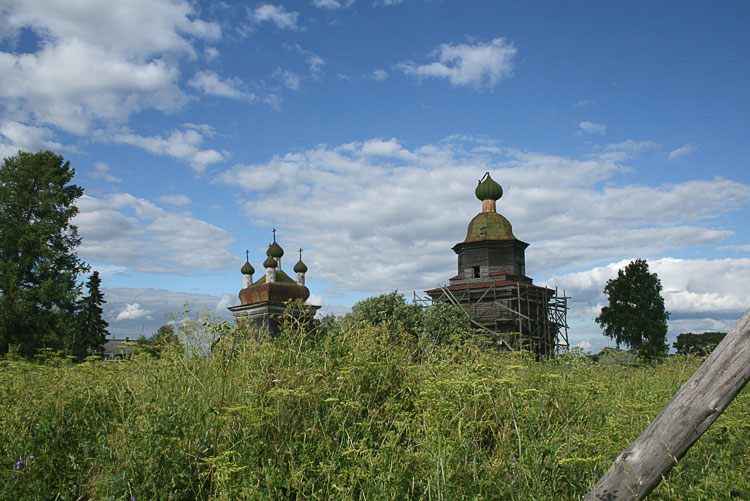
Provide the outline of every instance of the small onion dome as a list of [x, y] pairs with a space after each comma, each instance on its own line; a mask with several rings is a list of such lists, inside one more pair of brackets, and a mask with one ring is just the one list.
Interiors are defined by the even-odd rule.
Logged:
[[293, 269], [294, 273], [305, 273], [308, 271], [308, 267], [304, 264], [302, 260], [300, 259], [295, 265]]
[[255, 270], [251, 264], [247, 260], [246, 263], [242, 266], [241, 271], [241, 273], [246, 275], [250, 275], [254, 274]]
[[275, 268], [277, 267], [277, 263], [275, 259], [271, 256], [267, 256], [269, 257], [264, 261], [263, 266], [266, 268]]
[[479, 182], [475, 192], [476, 197], [481, 201], [488, 200], [497, 200], [502, 197], [503, 192], [502, 187], [491, 178], [488, 171]]
[[284, 254], [284, 252], [282, 248], [274, 241], [269, 247], [267, 251], [267, 256], [275, 258], [281, 258]]

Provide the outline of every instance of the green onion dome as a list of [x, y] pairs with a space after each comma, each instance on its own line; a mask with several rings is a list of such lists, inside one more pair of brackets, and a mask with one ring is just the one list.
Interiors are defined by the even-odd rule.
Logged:
[[473, 218], [468, 227], [466, 238], [464, 242], [472, 242], [490, 240], [512, 240], [516, 239], [512, 231], [511, 223], [503, 216], [495, 212], [483, 212]]
[[269, 247], [267, 251], [267, 256], [277, 258], [281, 258], [284, 254], [284, 252], [280, 245], [274, 240], [274, 241]]
[[254, 274], [255, 270], [251, 264], [247, 260], [246, 263], [242, 266], [241, 271], [241, 273], [246, 275], [250, 275]]
[[275, 268], [277, 267], [277, 263], [275, 259], [270, 254], [264, 262], [263, 265], [266, 268]]
[[305, 273], [308, 271], [308, 267], [304, 264], [302, 260], [300, 259], [295, 265], [293, 269], [294, 273]]
[[489, 172], [487, 172], [479, 182], [475, 192], [476, 197], [481, 201], [488, 200], [497, 200], [502, 197], [503, 191], [501, 186], [490, 177]]

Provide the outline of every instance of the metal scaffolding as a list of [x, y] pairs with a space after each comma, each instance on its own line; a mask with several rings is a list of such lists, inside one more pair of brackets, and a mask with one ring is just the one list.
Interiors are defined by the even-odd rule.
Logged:
[[444, 286], [428, 291], [432, 299], [419, 298], [415, 295], [415, 300], [434, 303], [449, 302], [461, 308], [466, 314], [472, 325], [481, 330], [479, 334], [488, 338], [499, 348], [514, 351], [525, 348], [541, 356], [553, 356], [561, 350], [569, 348], [567, 316], [567, 302], [568, 298], [565, 294], [559, 295], [557, 288], [554, 290], [529, 284], [505, 282], [501, 284], [491, 283]]

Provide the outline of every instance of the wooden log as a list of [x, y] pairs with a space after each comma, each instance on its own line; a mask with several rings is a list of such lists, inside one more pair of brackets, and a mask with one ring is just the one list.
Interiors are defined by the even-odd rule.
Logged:
[[676, 463], [709, 427], [742, 389], [750, 378], [750, 310], [748, 310], [729, 333], [693, 375], [678, 391], [671, 401], [637, 439], [618, 456], [611, 467], [586, 496], [584, 500], [610, 500], [641, 499], [649, 494]]

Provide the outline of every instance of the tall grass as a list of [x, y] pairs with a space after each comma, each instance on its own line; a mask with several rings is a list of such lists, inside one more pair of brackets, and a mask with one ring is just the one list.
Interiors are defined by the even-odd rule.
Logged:
[[[239, 338], [228, 325], [195, 319], [182, 324], [210, 336], [220, 332], [225, 338], [209, 356], [166, 350], [159, 359], [141, 355], [116, 363], [88, 362], [76, 365], [53, 357], [42, 363], [5, 359], [0, 370], [0, 499], [8, 499], [472, 499], [575, 499], [585, 494], [616, 457], [639, 434], [701, 363], [696, 358], [672, 357], [658, 366], [632, 367], [596, 364], [576, 353], [537, 363], [527, 354], [499, 354], [475, 347], [469, 339], [444, 348], [418, 342], [397, 328], [336, 322], [325, 332], [313, 337], [291, 324], [276, 340]], [[745, 389], [654, 492], [652, 499], [727, 499], [731, 496], [750, 497], [750, 400]]]

